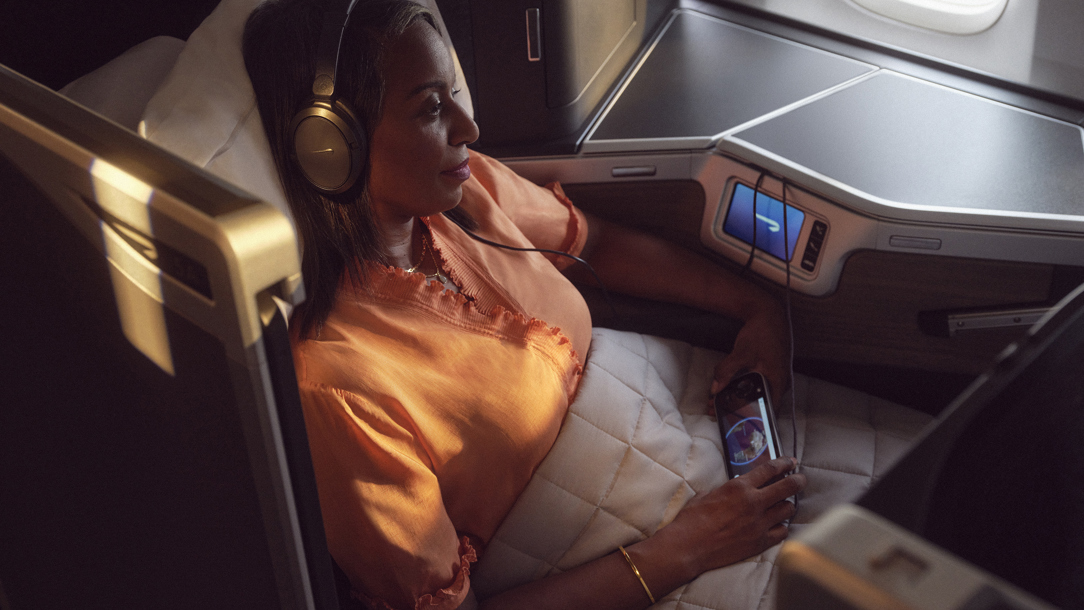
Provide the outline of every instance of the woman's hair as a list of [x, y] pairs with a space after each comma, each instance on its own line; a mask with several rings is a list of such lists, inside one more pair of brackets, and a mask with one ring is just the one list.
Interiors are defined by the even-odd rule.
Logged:
[[[367, 157], [356, 184], [344, 193], [329, 196], [318, 193], [307, 181], [291, 157], [290, 125], [296, 113], [311, 99], [320, 37], [325, 17], [324, 3], [313, 0], [267, 0], [253, 11], [244, 30], [243, 55], [275, 163], [303, 245], [302, 269], [307, 299], [294, 315], [303, 338], [324, 322], [331, 311], [345, 271], [357, 285], [364, 285], [365, 266], [355, 261], [387, 262], [382, 236], [374, 218], [368, 187], [370, 166]], [[383, 78], [386, 50], [408, 27], [421, 20], [437, 27], [431, 12], [410, 0], [359, 0], [352, 13], [341, 44], [335, 90], [353, 109], [369, 140], [380, 119], [385, 89]]]

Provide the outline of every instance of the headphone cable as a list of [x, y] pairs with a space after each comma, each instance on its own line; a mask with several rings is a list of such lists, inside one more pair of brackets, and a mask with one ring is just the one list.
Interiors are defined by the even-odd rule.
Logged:
[[762, 169], [754, 186], [752, 217], [752, 238], [751, 249], [748, 257], [739, 274], [739, 277], [744, 277], [745, 273], [750, 269], [754, 258], [757, 246], [757, 229], [756, 218], [757, 210], [757, 201], [763, 180], [766, 174], [765, 170]]
[[[787, 194], [788, 184], [785, 177], [781, 177], [782, 191], [784, 242], [784, 254], [786, 258], [784, 262], [786, 273], [785, 296], [785, 309], [788, 338], [788, 374], [791, 381], [790, 396], [791, 425], [792, 429], [792, 456], [797, 460], [796, 391], [796, 385], [794, 381], [794, 338], [791, 299], [791, 282], [790, 261], [791, 257], [788, 227]], [[794, 497], [795, 511], [796, 516], [799, 505], [799, 498], [797, 493]]]
[[463, 225], [460, 220], [446, 215], [445, 217], [453, 222], [471, 238], [483, 244], [502, 249], [519, 252], [535, 252], [552, 254], [568, 258], [580, 264], [590, 273], [601, 290], [615, 320], [622, 320], [605, 285], [594, 269], [586, 260], [571, 254], [557, 250], [540, 248], [527, 248], [512, 246], [489, 240], [478, 235]]

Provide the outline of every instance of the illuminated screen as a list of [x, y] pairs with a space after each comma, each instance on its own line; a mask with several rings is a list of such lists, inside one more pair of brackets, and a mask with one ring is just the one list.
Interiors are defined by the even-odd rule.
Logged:
[[768, 420], [767, 406], [763, 398], [759, 398], [754, 402], [750, 402], [739, 408], [725, 413], [721, 422], [721, 430], [725, 430], [724, 440], [731, 476], [739, 476], [745, 474], [761, 463], [777, 458], [771, 427], [765, 424]]
[[[724, 232], [750, 245], [754, 243], [753, 235], [754, 223], [756, 228], [755, 246], [782, 260], [790, 260], [794, 253], [795, 246], [803, 224], [805, 213], [789, 205], [786, 206], [786, 226], [784, 227], [783, 203], [762, 193], [756, 197], [756, 212], [754, 221], [754, 189], [740, 183], [735, 185], [724, 226]], [[790, 242], [786, 246], [786, 256], [784, 256], [784, 233]]]

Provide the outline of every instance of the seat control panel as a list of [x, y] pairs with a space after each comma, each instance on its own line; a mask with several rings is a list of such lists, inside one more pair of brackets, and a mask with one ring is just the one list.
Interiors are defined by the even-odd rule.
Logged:
[[811, 228], [801, 263], [801, 267], [805, 270], [810, 272], [814, 271], [828, 228], [827, 224], [819, 220], [815, 220]]

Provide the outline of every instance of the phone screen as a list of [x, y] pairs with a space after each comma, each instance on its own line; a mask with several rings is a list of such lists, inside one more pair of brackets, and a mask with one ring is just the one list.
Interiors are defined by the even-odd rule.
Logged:
[[736, 477], [747, 473], [761, 463], [778, 457], [766, 391], [759, 375], [754, 374], [743, 376], [733, 382], [717, 395], [715, 404], [721, 435], [731, 477]]

